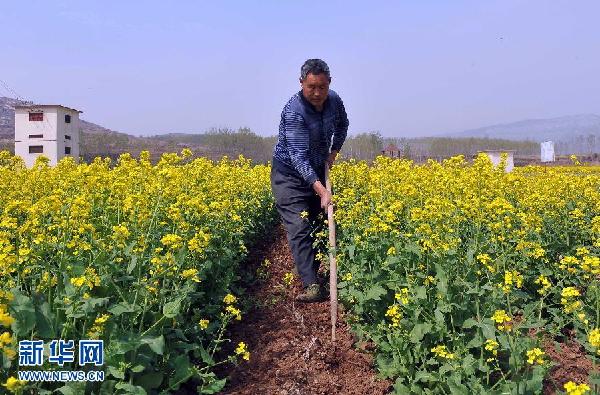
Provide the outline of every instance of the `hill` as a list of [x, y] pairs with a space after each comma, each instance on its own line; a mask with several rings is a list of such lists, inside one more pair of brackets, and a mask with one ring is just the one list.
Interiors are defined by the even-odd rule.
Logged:
[[600, 116], [593, 114], [582, 114], [548, 119], [535, 119], [489, 126], [446, 135], [450, 137], [466, 137], [489, 138], [520, 141], [527, 140], [538, 142], [551, 140], [555, 142], [557, 151], [564, 153], [588, 153], [600, 151]]

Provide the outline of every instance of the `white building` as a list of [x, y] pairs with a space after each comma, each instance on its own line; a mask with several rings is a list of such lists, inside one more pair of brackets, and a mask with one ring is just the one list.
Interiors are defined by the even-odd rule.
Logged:
[[555, 156], [554, 145], [553, 141], [547, 141], [541, 143], [541, 162], [545, 163], [546, 162], [554, 162], [555, 160]]
[[514, 167], [514, 150], [485, 150], [480, 152], [484, 152], [490, 159], [494, 166], [498, 166], [501, 160], [501, 156], [503, 153], [507, 154], [507, 160], [505, 170], [507, 173], [512, 171]]
[[60, 105], [16, 105], [15, 110], [15, 155], [22, 157], [28, 167], [32, 167], [37, 157], [42, 154], [50, 159], [50, 165], [54, 165], [65, 156], [72, 156], [78, 161], [80, 153], [79, 115], [80, 111]]

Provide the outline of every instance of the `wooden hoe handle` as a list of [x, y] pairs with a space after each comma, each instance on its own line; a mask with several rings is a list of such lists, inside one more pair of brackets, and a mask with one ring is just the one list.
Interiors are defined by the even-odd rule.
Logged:
[[[331, 331], [332, 337], [332, 341], [336, 341], [336, 330], [338, 306], [337, 289], [337, 274], [336, 251], [335, 253], [336, 245], [335, 227], [334, 216], [334, 208], [332, 203], [327, 208], [329, 235], [329, 249], [330, 271], [330, 296], [331, 318], [331, 322], [332, 326]], [[331, 186], [329, 165], [327, 163], [325, 167], [326, 189], [331, 193], [332, 189]]]

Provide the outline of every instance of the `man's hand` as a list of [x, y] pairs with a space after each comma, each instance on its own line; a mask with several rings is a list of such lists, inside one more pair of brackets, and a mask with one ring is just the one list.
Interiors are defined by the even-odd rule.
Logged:
[[318, 195], [320, 196], [321, 200], [321, 208], [323, 209], [327, 209], [327, 208], [331, 203], [332, 205], [332, 194], [328, 191], [327, 190], [319, 180], [318, 180], [313, 184], [313, 188]]
[[321, 208], [325, 210], [329, 207], [328, 206], [332, 204], [332, 195], [329, 191], [325, 190], [325, 191], [321, 196], [320, 194], [321, 200]]
[[330, 171], [336, 158], [338, 153], [338, 151], [333, 150], [329, 155], [326, 161], [326, 163], [330, 169]]

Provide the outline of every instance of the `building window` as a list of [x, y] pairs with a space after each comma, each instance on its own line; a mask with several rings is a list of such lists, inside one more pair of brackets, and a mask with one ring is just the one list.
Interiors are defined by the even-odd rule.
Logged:
[[29, 137], [30, 139], [37, 138], [43, 138], [43, 134], [30, 134]]
[[43, 121], [43, 112], [30, 112], [29, 115], [29, 121]]
[[65, 154], [71, 154], [71, 147], [67, 147], [66, 145], [65, 150]]
[[71, 136], [69, 135], [65, 135], [65, 139], [67, 140], [71, 140]]
[[43, 146], [41, 145], [37, 145], [33, 146], [29, 146], [29, 153], [43, 153]]
[[71, 123], [71, 115], [66, 114], [65, 117], [65, 123]]

